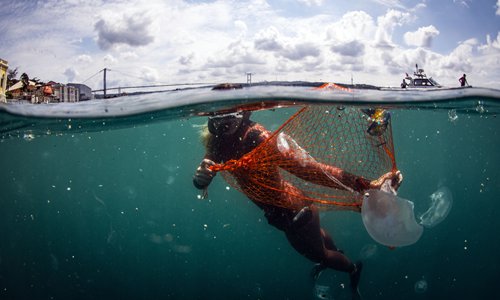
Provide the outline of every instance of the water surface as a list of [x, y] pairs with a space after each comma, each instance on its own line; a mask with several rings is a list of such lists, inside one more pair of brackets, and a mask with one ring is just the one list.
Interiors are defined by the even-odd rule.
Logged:
[[[192, 184], [192, 175], [204, 153], [198, 133], [207, 113], [239, 106], [264, 109], [253, 113], [253, 119], [274, 130], [302, 105], [359, 106], [382, 106], [391, 109], [397, 163], [405, 178], [398, 193], [414, 202], [417, 216], [429, 208], [432, 194], [444, 185], [453, 195], [453, 206], [446, 219], [434, 227], [426, 229], [417, 244], [392, 250], [373, 241], [364, 228], [359, 213], [327, 212], [322, 215], [322, 223], [350, 258], [365, 260], [360, 289], [364, 299], [494, 299], [500, 296], [496, 283], [499, 277], [500, 221], [495, 214], [500, 190], [500, 148], [499, 91], [486, 89], [458, 89], [429, 92], [362, 90], [351, 92], [326, 91], [311, 92], [310, 87], [268, 87], [264, 86], [215, 94], [207, 88], [59, 105], [0, 105], [0, 180], [1, 184], [0, 219], [0, 299], [315, 299], [315, 284], [308, 278], [312, 263], [293, 251], [283, 234], [267, 224], [260, 210], [218, 176], [209, 189], [209, 198], [203, 201]], [[330, 270], [323, 273], [317, 285], [328, 286], [334, 299], [349, 299], [347, 275]]]

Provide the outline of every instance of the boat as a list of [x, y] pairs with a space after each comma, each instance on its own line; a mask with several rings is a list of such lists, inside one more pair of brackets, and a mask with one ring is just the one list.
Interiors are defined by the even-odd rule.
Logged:
[[414, 77], [412, 77], [406, 73], [406, 77], [403, 80], [401, 84], [401, 88], [441, 88], [442, 86], [438, 83], [431, 77], [428, 78], [423, 69], [418, 68], [418, 64], [416, 64], [416, 70], [413, 74]]

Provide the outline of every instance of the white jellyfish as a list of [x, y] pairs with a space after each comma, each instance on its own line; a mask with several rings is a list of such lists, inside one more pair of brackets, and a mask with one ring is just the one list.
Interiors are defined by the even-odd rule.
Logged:
[[423, 227], [416, 222], [413, 211], [414, 206], [412, 202], [406, 199], [400, 198], [393, 194], [378, 190], [368, 190], [363, 200], [361, 211], [363, 222], [367, 231], [372, 238], [379, 243], [388, 246], [405, 246], [410, 245], [419, 240], [423, 232]]
[[314, 286], [313, 293], [315, 299], [329, 300], [333, 300], [333, 296], [331, 292], [331, 288], [328, 286], [326, 286], [317, 284]]
[[431, 204], [428, 210], [419, 217], [421, 225], [428, 228], [434, 227], [445, 219], [451, 209], [453, 202], [451, 191], [446, 187], [443, 186], [436, 191], [430, 195]]
[[379, 247], [375, 244], [367, 244], [361, 249], [360, 253], [360, 257], [363, 261], [364, 260], [374, 257], [376, 255], [378, 248]]
[[283, 132], [279, 132], [277, 139], [277, 146], [279, 151], [284, 154], [293, 153], [295, 159], [300, 162], [300, 163], [304, 168], [308, 162], [315, 162], [314, 158], [304, 149], [300, 146], [298, 144], [293, 138], [287, 135]]
[[415, 292], [421, 294], [427, 291], [428, 285], [427, 281], [423, 278], [415, 283], [414, 288]]

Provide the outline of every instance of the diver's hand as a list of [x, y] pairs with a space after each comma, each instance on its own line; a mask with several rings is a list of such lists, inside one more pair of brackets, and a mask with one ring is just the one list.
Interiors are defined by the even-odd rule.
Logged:
[[206, 189], [211, 182], [216, 173], [208, 168], [211, 166], [215, 165], [215, 162], [209, 159], [203, 159], [196, 171], [194, 176], [193, 177], [193, 183], [196, 188], [201, 189]]
[[383, 175], [379, 178], [371, 182], [370, 183], [370, 188], [373, 189], [379, 189], [386, 192], [390, 193], [395, 194], [401, 184], [403, 180], [403, 176], [399, 170], [397, 172], [393, 173], [394, 172], [389, 172]]

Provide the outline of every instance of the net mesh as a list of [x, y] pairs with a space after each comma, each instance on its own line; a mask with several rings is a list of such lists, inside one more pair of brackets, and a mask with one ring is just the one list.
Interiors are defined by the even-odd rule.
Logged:
[[[334, 166], [354, 175], [359, 176], [371, 181], [388, 172], [396, 170], [391, 125], [388, 121], [385, 128], [376, 134], [370, 134], [368, 129], [373, 125], [374, 119], [356, 107], [341, 108], [319, 105], [304, 107], [287, 120], [279, 129], [252, 151], [237, 160], [232, 160], [213, 166], [212, 170], [221, 172], [226, 181], [237, 189], [243, 192], [252, 200], [266, 204], [292, 208], [312, 201], [325, 210], [338, 209], [359, 210], [363, 195], [349, 187], [349, 182], [343, 182], [332, 175], [330, 166]], [[311, 165], [320, 166], [312, 169]]]

